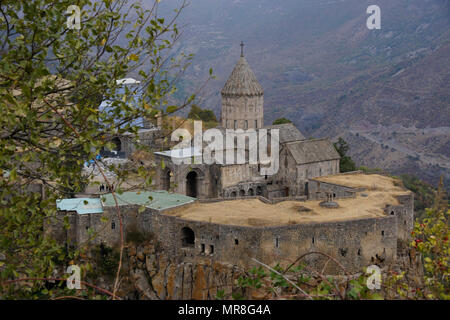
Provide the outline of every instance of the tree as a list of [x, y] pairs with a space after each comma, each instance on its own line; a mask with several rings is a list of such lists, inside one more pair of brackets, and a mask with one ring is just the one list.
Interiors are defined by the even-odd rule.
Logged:
[[[46, 279], [52, 276], [55, 266], [78, 258], [80, 250], [66, 250], [44, 234], [44, 224], [56, 218], [55, 200], [81, 191], [91, 178], [82, 173], [83, 162], [96, 157], [104, 146], [111, 149], [110, 138], [127, 131], [137, 135], [136, 119], [154, 117], [158, 112], [171, 113], [191, 103], [195, 96], [190, 96], [182, 106], [167, 106], [168, 97], [176, 91], [174, 80], [184, 70], [191, 57], [182, 55], [176, 59], [171, 57], [170, 51], [179, 34], [175, 21], [184, 4], [170, 21], [158, 16], [158, 0], [146, 10], [140, 4], [123, 0], [80, 0], [75, 2], [80, 8], [80, 29], [73, 28], [65, 13], [73, 1], [25, 0], [0, 2], [0, 224], [0, 297], [52, 297], [56, 292], [47, 290], [42, 282], [29, 279]], [[132, 90], [117, 82], [131, 73], [140, 78], [142, 93], [136, 102]], [[100, 100], [112, 101], [108, 108], [99, 108]], [[151, 178], [144, 170], [139, 170], [148, 185]], [[119, 263], [118, 274], [120, 270], [123, 247], [123, 238]], [[45, 194], [34, 192], [37, 187], [45, 190]], [[120, 210], [117, 205], [118, 218], [121, 222]], [[116, 277], [113, 295], [118, 285]], [[123, 172], [120, 179], [127, 179]]]
[[340, 161], [340, 171], [342, 172], [346, 172], [355, 171], [356, 167], [354, 162], [349, 155], [348, 157], [347, 154], [348, 150], [349, 152], [349, 147], [347, 143], [343, 138], [339, 137], [338, 141], [334, 144], [334, 146], [341, 158]]
[[213, 111], [208, 109], [202, 109], [196, 105], [194, 104], [193, 104], [189, 113], [188, 115], [188, 119], [199, 120], [206, 122], [216, 122], [217, 124], [217, 119]]
[[277, 120], [273, 121], [272, 125], [276, 125], [283, 124], [292, 123], [292, 121], [288, 119], [283, 117], [284, 118], [275, 119]]

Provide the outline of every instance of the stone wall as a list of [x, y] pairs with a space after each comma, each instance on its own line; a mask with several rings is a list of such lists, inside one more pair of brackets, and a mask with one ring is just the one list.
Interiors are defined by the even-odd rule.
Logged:
[[[220, 165], [192, 164], [182, 164], [174, 165], [169, 157], [165, 157], [160, 155], [155, 155], [157, 167], [163, 169], [156, 170], [156, 175], [155, 179], [158, 189], [172, 191], [181, 194], [188, 195], [187, 184], [187, 177], [190, 172], [195, 172], [196, 176], [196, 198], [204, 199], [205, 198], [217, 198], [222, 188], [222, 183]], [[169, 182], [169, 175], [170, 177], [170, 185]], [[162, 164], [164, 161], [164, 167]]]
[[326, 193], [331, 192], [334, 198], [339, 198], [356, 197], [356, 192], [361, 190], [358, 189], [326, 182], [319, 181], [315, 180], [309, 180], [307, 186], [307, 193], [308, 199], [313, 200], [326, 199]]
[[[388, 215], [384, 217], [344, 221], [340, 222], [299, 224], [270, 227], [254, 227], [223, 225], [199, 221], [187, 220], [148, 209], [138, 214], [138, 206], [121, 206], [125, 232], [133, 229], [143, 233], [154, 234], [160, 242], [164, 252], [173, 259], [174, 263], [194, 263], [200, 259], [207, 259], [213, 262], [226, 263], [248, 269], [256, 264], [250, 258], [255, 258], [271, 266], [285, 259], [292, 260], [305, 253], [318, 250], [337, 258], [345, 267], [352, 271], [359, 271], [363, 267], [374, 263], [387, 264], [395, 262], [397, 243], [397, 221], [403, 211], [399, 208], [393, 208], [399, 215]], [[92, 214], [76, 215], [72, 227], [76, 229], [76, 243], [83, 243], [90, 240], [90, 228], [98, 235], [92, 242], [97, 243], [103, 242], [111, 246], [117, 245], [120, 239], [119, 226], [114, 207], [106, 207], [103, 214]], [[305, 260], [313, 267], [322, 268], [326, 258], [314, 255]], [[191, 245], [183, 245], [183, 231], [185, 227], [193, 231], [194, 237]], [[338, 272], [336, 265], [329, 263], [326, 271], [331, 273]], [[407, 233], [400, 228], [402, 235]], [[111, 228], [114, 221], [115, 229]]]
[[[152, 129], [145, 129], [138, 132], [138, 144], [142, 146], [154, 147], [158, 137], [161, 135], [161, 131], [156, 128]], [[122, 151], [127, 159], [137, 150], [134, 141], [136, 140], [134, 134], [127, 133], [119, 137], [121, 144], [121, 153]]]
[[280, 167], [278, 173], [274, 176], [273, 180], [283, 184], [288, 188], [288, 192], [290, 196], [303, 195], [307, 192], [306, 187], [307, 182], [316, 177], [337, 174], [339, 173], [339, 160], [334, 160], [302, 164], [298, 164], [288, 150], [283, 147], [280, 151], [279, 165]]
[[264, 112], [263, 108], [264, 100], [263, 95], [257, 96], [226, 96], [222, 96], [222, 107], [221, 111], [222, 127], [229, 129], [257, 129], [263, 127]]
[[[317, 250], [327, 253], [336, 258], [351, 271], [357, 271], [364, 267], [374, 263], [391, 263], [395, 262], [397, 243], [397, 218], [390, 216], [374, 219], [364, 219], [334, 223], [294, 225], [275, 227], [251, 227], [220, 225], [196, 221], [189, 221], [174, 217], [161, 215], [156, 218], [146, 214], [146, 220], [142, 225], [146, 228], [152, 228], [154, 233], [162, 235], [161, 242], [165, 250], [169, 250], [171, 255], [178, 258], [178, 262], [192, 262], [199, 258], [209, 257], [213, 260], [249, 268], [256, 265], [250, 258], [255, 258], [269, 265], [273, 265], [285, 259], [292, 260], [304, 253]], [[195, 233], [195, 245], [191, 247], [181, 247], [181, 230], [187, 227]], [[326, 259], [319, 256], [312, 256], [306, 260], [311, 267], [322, 268]], [[327, 272], [333, 273], [338, 271], [334, 264], [329, 264]]]
[[409, 241], [411, 237], [411, 233], [414, 228], [414, 195], [412, 192], [410, 195], [406, 195], [396, 196], [401, 205], [395, 206], [390, 205], [385, 208], [385, 213], [393, 216], [397, 217], [397, 224], [398, 228], [397, 232], [399, 240]]

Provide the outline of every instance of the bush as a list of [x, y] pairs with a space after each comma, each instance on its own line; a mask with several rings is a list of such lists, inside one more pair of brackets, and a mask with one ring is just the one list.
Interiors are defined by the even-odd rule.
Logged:
[[288, 119], [283, 117], [283, 118], [276, 119], [272, 124], [273, 125], [277, 125], [281, 124], [292, 123], [292, 121]]

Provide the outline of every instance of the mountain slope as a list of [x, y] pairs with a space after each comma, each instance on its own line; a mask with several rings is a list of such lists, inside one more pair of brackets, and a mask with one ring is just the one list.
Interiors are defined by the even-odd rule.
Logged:
[[[178, 23], [183, 26], [184, 34], [176, 50], [195, 54], [195, 58], [182, 83], [183, 91], [195, 90], [207, 77], [209, 68], [213, 67], [216, 80], [209, 83], [203, 91], [201, 105], [220, 114], [220, 91], [239, 57], [239, 42], [244, 40], [246, 58], [265, 91], [265, 122], [269, 123], [280, 117], [290, 118], [308, 136], [348, 137], [354, 155], [361, 164], [375, 166], [396, 172], [413, 172], [433, 183], [437, 181], [439, 174], [445, 173], [449, 185], [450, 179], [449, 134], [447, 128], [450, 122], [450, 0], [378, 0], [382, 16], [382, 30], [368, 30], [366, 26], [366, 9], [373, 1], [357, 0], [233, 0], [194, 0], [182, 14]], [[161, 1], [161, 13], [170, 15], [170, 10], [181, 2], [176, 0]], [[367, 146], [374, 150], [381, 148], [380, 152], [366, 152]], [[421, 128], [439, 128], [435, 130], [423, 132]], [[385, 148], [393, 149], [392, 154], [386, 155]], [[379, 139], [372, 138], [379, 131]]]

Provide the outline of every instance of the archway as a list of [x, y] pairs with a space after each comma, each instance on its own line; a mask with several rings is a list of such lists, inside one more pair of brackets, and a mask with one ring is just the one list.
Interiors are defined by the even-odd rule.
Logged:
[[254, 196], [254, 191], [251, 187], [248, 191], [248, 192], [250, 196]]
[[173, 175], [171, 170], [167, 170], [162, 176], [162, 189], [168, 191], [170, 190], [170, 182], [172, 175]]
[[236, 194], [237, 195], [235, 191], [233, 191], [232, 193], [231, 191], [230, 197], [232, 198], [236, 198]]
[[256, 189], [256, 194], [258, 195], [262, 195], [262, 189], [259, 185]]
[[193, 171], [192, 171], [188, 173], [186, 179], [186, 195], [192, 197], [196, 198], [198, 193], [197, 190], [197, 182], [198, 176], [197, 172]]
[[245, 191], [244, 190], [240, 190], [239, 192], [239, 196], [242, 197], [246, 196], [245, 195]]
[[114, 144], [114, 148], [113, 151], [120, 152], [121, 152], [121, 140], [117, 137], [116, 137], [112, 139], [112, 143]]
[[181, 237], [182, 247], [194, 247], [195, 245], [195, 234], [193, 230], [187, 227], [185, 227], [181, 229]]

